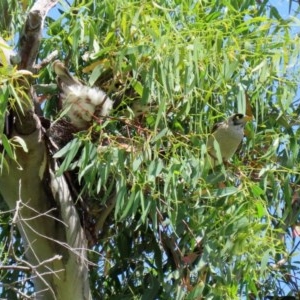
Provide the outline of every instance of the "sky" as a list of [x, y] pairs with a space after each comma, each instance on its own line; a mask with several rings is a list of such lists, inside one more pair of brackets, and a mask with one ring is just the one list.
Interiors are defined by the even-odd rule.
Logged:
[[[290, 14], [289, 13], [290, 0], [270, 0], [271, 6], [272, 4], [275, 8], [276, 7], [280, 14], [283, 18], [288, 18]], [[292, 15], [294, 11], [295, 12], [299, 5], [295, 2], [293, 0], [291, 8], [291, 13]]]

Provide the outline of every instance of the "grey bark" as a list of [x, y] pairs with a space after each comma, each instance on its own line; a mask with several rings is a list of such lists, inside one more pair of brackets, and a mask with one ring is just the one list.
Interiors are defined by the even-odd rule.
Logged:
[[[10, 169], [4, 169], [0, 177], [0, 193], [7, 204], [14, 213], [14, 222], [18, 227], [24, 242], [27, 260], [32, 272], [36, 293], [36, 299], [60, 299], [64, 300], [73, 299], [91, 299], [90, 289], [88, 279], [87, 244], [84, 232], [80, 224], [80, 220], [74, 205], [68, 186], [64, 177], [56, 177], [55, 172], [57, 167], [48, 150], [47, 143], [39, 118], [33, 111], [33, 103], [26, 105], [15, 114], [14, 127], [10, 138], [20, 138], [25, 142], [27, 149], [20, 147], [16, 149], [17, 162], [6, 157]], [[28, 15], [23, 33], [21, 37], [21, 47], [19, 52], [21, 59], [19, 69], [34, 70], [34, 64], [39, 47], [42, 28], [45, 17], [50, 8], [54, 6], [58, 1], [44, 0], [37, 0]]]

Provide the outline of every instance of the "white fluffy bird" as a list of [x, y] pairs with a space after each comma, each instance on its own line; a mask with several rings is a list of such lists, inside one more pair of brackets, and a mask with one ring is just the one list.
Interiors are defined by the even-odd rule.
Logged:
[[[210, 157], [210, 166], [214, 167], [222, 163], [222, 161], [227, 161], [233, 156], [242, 140], [244, 135], [244, 128], [246, 123], [253, 118], [239, 113], [233, 115], [223, 122], [215, 124], [212, 130], [212, 133], [209, 137], [206, 145], [208, 153]], [[217, 153], [218, 147], [221, 155], [221, 160]]]
[[65, 114], [68, 118], [71, 124], [80, 130], [87, 129], [91, 125], [92, 119], [109, 115], [113, 105], [113, 101], [107, 96], [107, 94], [100, 89], [95, 87], [89, 87], [84, 85], [73, 77], [69, 72], [61, 61], [57, 60], [53, 62], [52, 67], [57, 76], [57, 81], [62, 93], [61, 95], [62, 99], [62, 104]]

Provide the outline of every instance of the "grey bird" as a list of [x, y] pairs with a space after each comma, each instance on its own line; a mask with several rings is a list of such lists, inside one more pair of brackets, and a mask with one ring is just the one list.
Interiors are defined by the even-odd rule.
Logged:
[[226, 162], [233, 156], [242, 140], [244, 135], [244, 128], [246, 123], [252, 119], [252, 117], [238, 113], [236, 113], [223, 122], [215, 124], [213, 127], [212, 132], [208, 139], [206, 147], [210, 158], [210, 168], [220, 165], [222, 162]]

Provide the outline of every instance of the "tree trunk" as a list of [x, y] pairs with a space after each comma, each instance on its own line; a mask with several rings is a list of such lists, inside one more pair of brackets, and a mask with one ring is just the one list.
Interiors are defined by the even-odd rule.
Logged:
[[[9, 168], [4, 168], [0, 178], [0, 193], [14, 214], [12, 226], [17, 225], [23, 239], [27, 262], [22, 261], [32, 270], [32, 278], [35, 285], [36, 299], [51, 299], [74, 300], [91, 299], [88, 277], [87, 244], [83, 229], [67, 184], [64, 177], [56, 177], [55, 172], [57, 168], [56, 163], [50, 155], [45, 135], [39, 119], [32, 110], [33, 103], [24, 105], [15, 115], [15, 120], [13, 128], [10, 133], [13, 140], [23, 139], [27, 147], [16, 147], [16, 161], [6, 157]], [[57, 1], [45, 0], [38, 0], [28, 15], [23, 35], [21, 39], [21, 46], [20, 53], [21, 61], [19, 68], [34, 70], [34, 65], [40, 41], [40, 36], [44, 19], [49, 9], [57, 3]]]
[[17, 152], [18, 163], [8, 159], [9, 170], [5, 170], [0, 178], [0, 189], [3, 197], [15, 215], [14, 221], [19, 228], [24, 244], [27, 258], [33, 272], [35, 287], [37, 294], [37, 299], [91, 299], [88, 281], [88, 270], [86, 254], [86, 240], [66, 182], [63, 177], [56, 178], [51, 163], [55, 168], [55, 163], [48, 156], [46, 147], [40, 124], [37, 119], [37, 129], [29, 135], [20, 137], [24, 140], [28, 148], [26, 153], [21, 147]]

